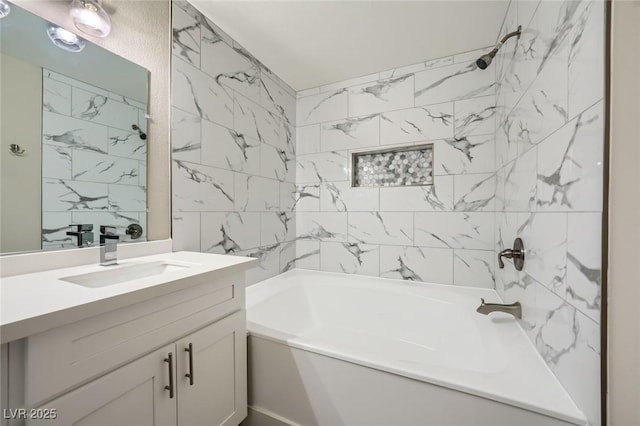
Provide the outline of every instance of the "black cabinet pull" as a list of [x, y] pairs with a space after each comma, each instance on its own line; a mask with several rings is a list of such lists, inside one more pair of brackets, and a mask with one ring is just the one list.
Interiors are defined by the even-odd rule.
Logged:
[[183, 349], [189, 353], [189, 373], [185, 374], [185, 377], [189, 378], [189, 383], [192, 387], [194, 384], [194, 374], [193, 353], [193, 347], [192, 343], [189, 343], [188, 348]]
[[169, 395], [172, 400], [174, 397], [174, 388], [173, 367], [173, 356], [172, 352], [168, 352], [168, 357], [164, 359], [164, 362], [167, 362], [169, 366], [169, 385], [164, 387], [164, 389], [169, 390]]

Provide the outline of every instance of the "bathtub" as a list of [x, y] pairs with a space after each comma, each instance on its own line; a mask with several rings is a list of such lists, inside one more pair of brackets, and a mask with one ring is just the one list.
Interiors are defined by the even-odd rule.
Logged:
[[483, 297], [488, 302], [501, 302], [494, 290], [410, 282], [351, 275], [301, 270], [294, 270], [246, 288], [249, 341], [249, 425], [438, 425], [509, 425], [530, 426], [586, 424], [585, 418], [541, 358], [514, 318], [500, 312], [485, 316], [474, 311]]

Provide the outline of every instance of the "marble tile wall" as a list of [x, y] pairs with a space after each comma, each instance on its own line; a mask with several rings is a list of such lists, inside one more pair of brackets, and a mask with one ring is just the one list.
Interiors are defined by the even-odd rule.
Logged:
[[94, 242], [99, 242], [99, 225], [116, 225], [123, 241], [131, 240], [124, 232], [129, 224], [136, 223], [143, 227], [143, 236], [134, 241], [144, 241], [146, 234], [146, 177], [147, 141], [141, 139], [131, 126], [135, 123], [146, 133], [146, 102], [136, 100], [105, 90], [43, 68], [42, 171], [42, 248], [46, 250], [74, 247], [76, 243], [75, 238], [65, 235], [72, 223], [94, 224]]
[[603, 178], [604, 106], [604, 1], [519, 1], [511, 0], [500, 37], [522, 24], [523, 32], [520, 40], [507, 42], [495, 61], [499, 87], [496, 97], [496, 182], [495, 251], [510, 247], [516, 235], [522, 237], [527, 250], [524, 271], [516, 272], [510, 263], [503, 270], [496, 269], [496, 288], [508, 304], [517, 300], [523, 304], [523, 327], [549, 366], [594, 426], [600, 424], [600, 336], [601, 234]]
[[266, 279], [292, 267], [295, 256], [295, 137], [296, 105], [295, 92], [252, 55], [239, 45], [188, 2], [173, 0], [173, 15], [172, 100], [172, 150], [173, 236], [174, 250], [189, 250], [225, 254], [247, 255], [258, 258], [261, 265], [248, 273], [250, 283]]
[[[488, 49], [481, 49], [417, 64], [300, 92], [297, 99], [297, 163], [295, 204], [297, 232], [296, 265], [303, 268], [441, 283], [494, 288], [494, 280], [495, 140], [494, 134], [496, 91], [495, 72], [477, 70], [474, 60]], [[433, 186], [383, 188], [350, 187], [351, 152], [418, 145], [433, 142]]]

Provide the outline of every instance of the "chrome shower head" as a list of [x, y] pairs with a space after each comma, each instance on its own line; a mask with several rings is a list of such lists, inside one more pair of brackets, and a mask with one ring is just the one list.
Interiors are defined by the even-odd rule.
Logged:
[[493, 59], [506, 40], [514, 36], [520, 37], [521, 33], [521, 26], [518, 26], [517, 31], [512, 32], [504, 36], [491, 52], [488, 53], [481, 56], [476, 62], [477, 67], [483, 70], [487, 68], [491, 63]]

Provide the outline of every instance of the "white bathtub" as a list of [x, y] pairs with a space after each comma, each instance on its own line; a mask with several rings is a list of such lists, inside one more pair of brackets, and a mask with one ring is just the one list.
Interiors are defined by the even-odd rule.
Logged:
[[536, 425], [586, 424], [585, 418], [553, 375], [514, 319], [506, 314], [479, 315], [475, 310], [482, 296], [488, 302], [501, 302], [494, 290], [418, 283], [350, 275], [298, 270], [294, 270], [246, 288], [249, 337], [249, 399], [253, 414], [253, 424], [354, 425]]

